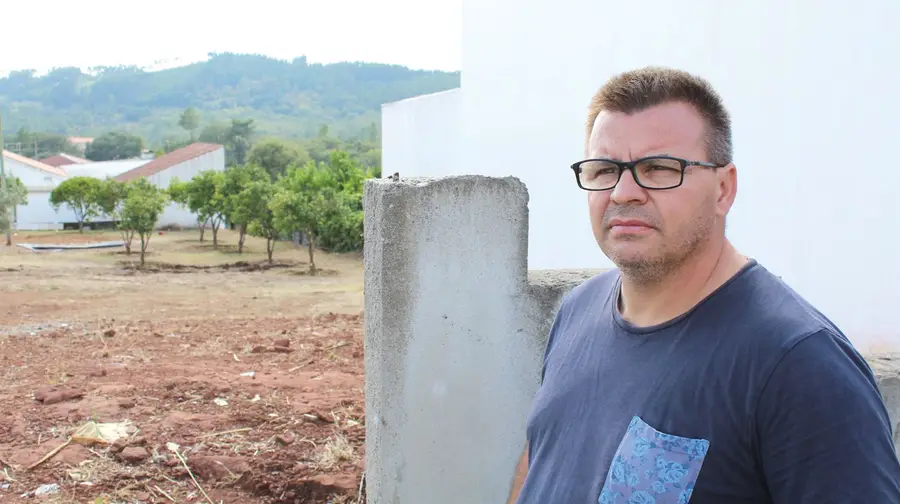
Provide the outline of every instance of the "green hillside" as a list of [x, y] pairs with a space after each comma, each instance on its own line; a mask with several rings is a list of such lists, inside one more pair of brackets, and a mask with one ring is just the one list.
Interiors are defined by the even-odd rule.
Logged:
[[142, 136], [150, 145], [158, 145], [167, 139], [180, 139], [186, 135], [177, 122], [184, 109], [194, 106], [201, 114], [200, 129], [228, 124], [234, 119], [253, 119], [258, 135], [286, 138], [307, 138], [316, 136], [324, 124], [334, 136], [349, 138], [371, 133], [373, 124], [380, 124], [380, 104], [417, 95], [459, 87], [460, 73], [413, 70], [401, 66], [365, 63], [308, 64], [304, 57], [289, 62], [262, 56], [225, 53], [211, 54], [208, 61], [172, 69], [150, 72], [132, 67], [102, 68], [87, 74], [76, 68], [60, 68], [38, 78], [29, 70], [15, 72], [0, 80], [0, 106], [3, 110], [4, 132], [11, 133], [21, 128], [81, 136], [98, 136], [109, 131], [124, 131]]

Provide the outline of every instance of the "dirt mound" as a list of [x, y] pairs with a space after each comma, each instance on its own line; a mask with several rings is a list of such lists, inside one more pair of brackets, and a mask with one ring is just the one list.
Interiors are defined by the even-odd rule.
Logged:
[[[337, 270], [320, 268], [316, 269], [315, 276], [327, 277], [332, 276], [337, 276], [341, 273]], [[290, 274], [298, 276], [312, 276], [308, 269], [296, 269], [290, 271]]]
[[265, 271], [273, 269], [280, 269], [293, 268], [304, 263], [293, 261], [282, 261], [284, 260], [270, 263], [266, 261], [254, 261], [256, 262], [242, 261], [212, 265], [201, 265], [179, 264], [147, 261], [143, 267], [140, 265], [139, 261], [121, 261], [120, 263], [127, 271], [135, 271], [139, 270], [144, 273], [158, 273], [162, 272], [175, 273], [220, 272], [254, 272]]

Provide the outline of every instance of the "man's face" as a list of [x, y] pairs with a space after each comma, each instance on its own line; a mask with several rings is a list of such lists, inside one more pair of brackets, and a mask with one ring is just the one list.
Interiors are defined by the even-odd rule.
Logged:
[[[701, 249], [715, 232], [724, 232], [724, 218], [733, 201], [736, 185], [736, 173], [733, 165], [715, 170], [698, 166], [686, 168], [683, 184], [677, 188], [662, 190], [647, 190], [637, 185], [631, 172], [624, 171], [615, 189], [607, 191], [592, 191], [587, 194], [593, 232], [602, 251], [620, 268], [642, 276], [649, 280], [660, 278]], [[682, 103], [670, 103], [653, 107], [631, 115], [602, 111], [594, 123], [587, 150], [588, 157], [628, 161], [653, 155], [667, 155], [694, 161], [707, 161], [705, 123], [692, 106]]]

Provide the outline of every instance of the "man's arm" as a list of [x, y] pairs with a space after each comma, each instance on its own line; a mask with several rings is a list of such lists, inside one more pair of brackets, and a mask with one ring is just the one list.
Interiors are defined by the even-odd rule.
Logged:
[[759, 398], [756, 419], [760, 462], [774, 504], [825, 504], [900, 503], [900, 467], [893, 443], [891, 421], [871, 372], [864, 360], [848, 343], [835, 334], [823, 331], [805, 338], [790, 349], [773, 370]]
[[519, 494], [528, 473], [528, 446], [526, 441], [525, 450], [516, 468], [512, 483], [512, 487], [506, 504], [515, 504], [518, 499]]

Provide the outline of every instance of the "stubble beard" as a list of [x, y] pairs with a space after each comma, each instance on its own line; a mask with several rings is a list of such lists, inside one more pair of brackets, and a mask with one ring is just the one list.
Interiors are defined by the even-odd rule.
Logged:
[[[635, 252], [624, 250], [609, 242], [609, 237], [600, 244], [602, 250], [619, 269], [624, 277], [636, 285], [647, 287], [657, 285], [670, 276], [708, 244], [717, 220], [715, 213], [700, 211], [678, 236], [667, 236], [662, 230], [656, 229], [662, 239], [661, 247]], [[642, 241], [646, 238], [623, 238], [618, 240], [637, 242]]]

